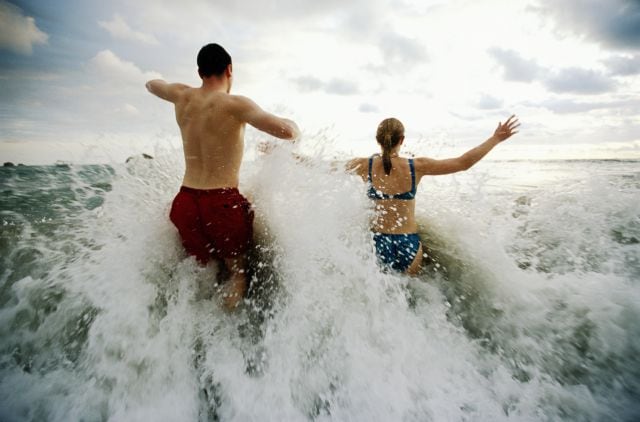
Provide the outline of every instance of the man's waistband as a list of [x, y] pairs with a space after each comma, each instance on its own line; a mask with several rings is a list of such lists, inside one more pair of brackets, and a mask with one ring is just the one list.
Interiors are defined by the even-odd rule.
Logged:
[[229, 187], [209, 189], [198, 189], [185, 186], [181, 186], [180, 192], [182, 192], [199, 195], [223, 194], [240, 194], [238, 189], [234, 187]]

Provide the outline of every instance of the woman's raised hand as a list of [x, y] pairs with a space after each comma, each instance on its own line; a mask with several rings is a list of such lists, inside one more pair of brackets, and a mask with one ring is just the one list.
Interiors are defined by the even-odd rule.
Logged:
[[518, 132], [516, 129], [520, 126], [518, 119], [513, 115], [508, 118], [508, 120], [503, 124], [500, 122], [494, 133], [493, 137], [499, 140], [499, 141], [503, 141], [507, 139]]

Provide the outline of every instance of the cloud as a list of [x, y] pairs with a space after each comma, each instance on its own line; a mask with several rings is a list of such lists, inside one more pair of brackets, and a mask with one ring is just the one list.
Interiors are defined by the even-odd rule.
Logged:
[[33, 17], [28, 17], [23, 15], [22, 10], [10, 3], [0, 0], [0, 49], [6, 49], [19, 54], [30, 55], [34, 45], [42, 44], [46, 44], [48, 39], [48, 35], [40, 30], [36, 25]]
[[557, 93], [595, 94], [603, 93], [615, 89], [615, 85], [614, 81], [599, 72], [591, 70], [578, 68], [567, 68], [553, 73], [543, 80], [543, 84], [550, 90]]
[[504, 76], [506, 80], [522, 82], [532, 82], [541, 72], [542, 68], [533, 60], [524, 59], [516, 51], [497, 48], [492, 48], [487, 51], [502, 67], [504, 72]]
[[129, 115], [136, 116], [140, 114], [140, 111], [134, 106], [128, 103], [127, 103], [123, 106], [122, 110], [119, 110]]
[[557, 93], [592, 94], [598, 94], [615, 90], [616, 86], [615, 81], [602, 73], [594, 70], [574, 67], [559, 69], [553, 69], [542, 67], [534, 60], [525, 59], [513, 50], [505, 50], [497, 48], [491, 48], [488, 53], [503, 67], [505, 80], [521, 82], [540, 82], [550, 91]]
[[363, 113], [375, 113], [379, 112], [379, 107], [373, 104], [368, 103], [364, 103], [359, 106], [358, 110]]
[[358, 94], [359, 90], [357, 84], [345, 79], [334, 78], [328, 82], [325, 82], [313, 76], [302, 76], [302, 77], [290, 79], [298, 88], [299, 92], [311, 92], [321, 90], [329, 94], [344, 95], [351, 95]]
[[98, 21], [99, 25], [110, 33], [111, 36], [117, 39], [137, 41], [144, 44], [155, 45], [159, 44], [158, 40], [152, 35], [133, 30], [120, 15], [115, 15], [111, 21]]
[[167, 0], [139, 0], [128, 5], [129, 10], [136, 10], [138, 20], [154, 27], [164, 28], [178, 36], [184, 36], [188, 39], [195, 37], [210, 37], [212, 33], [231, 39], [249, 37], [262, 27], [282, 29], [283, 25], [287, 28], [305, 21], [307, 27], [318, 25], [319, 17], [332, 15], [337, 9], [346, 14], [350, 10], [356, 12], [367, 8], [370, 2], [363, 0], [355, 0], [348, 2], [337, 0], [316, 1], [312, 0], [290, 0], [268, 1], [242, 0], [188, 0], [184, 2], [178, 2]]
[[310, 76], [304, 76], [290, 80], [297, 86], [299, 91], [304, 92], [308, 92], [320, 90], [325, 86], [324, 82], [317, 78]]
[[161, 78], [160, 74], [156, 72], [144, 72], [133, 63], [124, 60], [120, 58], [110, 50], [103, 50], [91, 59], [89, 63], [89, 68], [105, 79], [112, 80], [117, 80], [118, 82], [135, 85], [136, 84], [142, 84], [151, 79]]
[[477, 101], [476, 106], [481, 109], [486, 109], [484, 110], [501, 108], [503, 104], [503, 100], [486, 94], [482, 94], [479, 100]]
[[565, 99], [550, 99], [537, 103], [533, 103], [525, 104], [531, 106], [542, 107], [559, 114], [566, 114], [587, 112], [592, 110], [608, 108], [612, 104], [603, 102], [577, 102], [573, 100]]
[[578, 35], [585, 36], [592, 40], [612, 47], [635, 50], [640, 49], [640, 1], [636, 0], [542, 0], [540, 5], [536, 10], [555, 19], [557, 26], [561, 31], [567, 29]]
[[351, 95], [358, 94], [359, 90], [356, 84], [348, 80], [333, 78], [326, 86], [326, 92], [331, 94], [344, 95]]
[[640, 55], [633, 56], [616, 56], [608, 59], [604, 61], [610, 73], [615, 76], [626, 76], [638, 74], [640, 73]]
[[374, 45], [379, 48], [382, 56], [382, 63], [376, 64], [370, 63], [362, 68], [376, 75], [389, 75], [393, 74], [394, 66], [402, 66], [406, 71], [410, 71], [417, 66], [429, 61], [429, 56], [426, 49], [420, 42], [393, 32], [386, 32], [381, 35], [373, 36], [370, 44]]
[[408, 65], [422, 62], [427, 60], [428, 56], [427, 56], [425, 47], [417, 41], [392, 32], [388, 32], [381, 35], [378, 42], [379, 47], [383, 53], [385, 62], [394, 62]]
[[[217, 2], [212, 2], [208, 0], [192, 0], [192, 3], [196, 3], [206, 5], [210, 5], [211, 9], [218, 14], [223, 13], [253, 19], [271, 20], [275, 18], [279, 20], [288, 19], [296, 19], [311, 17], [329, 12], [344, 6], [344, 2], [340, 0], [311, 1], [289, 0], [281, 0], [277, 2], [265, 2], [250, 0], [224, 0]], [[174, 4], [172, 1], [168, 4]]]
[[583, 113], [595, 110], [604, 110], [618, 114], [620, 110], [624, 110], [628, 109], [629, 111], [640, 108], [640, 100], [634, 99], [630, 99], [615, 101], [585, 102], [562, 98], [554, 98], [538, 102], [534, 102], [523, 103], [524, 106], [542, 107], [559, 114]]

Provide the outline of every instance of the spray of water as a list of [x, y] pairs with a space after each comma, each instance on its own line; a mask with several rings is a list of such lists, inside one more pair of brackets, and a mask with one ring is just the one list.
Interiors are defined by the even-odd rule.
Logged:
[[492, 194], [484, 173], [423, 182], [418, 197], [420, 226], [430, 260], [417, 280], [378, 270], [367, 225], [372, 212], [361, 181], [340, 172], [329, 172], [330, 165], [318, 159], [299, 164], [284, 147], [243, 167], [241, 190], [251, 198], [256, 210], [256, 246], [252, 256], [250, 297], [239, 312], [227, 315], [218, 304], [216, 264], [203, 269], [185, 255], [166, 216], [183, 168], [176, 154], [101, 169], [109, 184], [91, 185], [72, 167], [67, 173], [74, 193], [67, 202], [60, 202], [55, 225], [37, 224], [22, 211], [4, 212], [3, 239], [13, 239], [2, 277], [0, 324], [1, 345], [0, 420], [222, 420], [226, 421], [389, 420], [632, 420], [638, 416], [639, 368], [638, 225], [637, 190], [594, 180], [554, 188]]

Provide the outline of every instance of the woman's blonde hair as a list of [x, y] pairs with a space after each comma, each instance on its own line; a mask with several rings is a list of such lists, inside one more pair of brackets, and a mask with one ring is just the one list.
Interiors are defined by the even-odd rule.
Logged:
[[392, 149], [404, 138], [404, 126], [397, 118], [387, 118], [380, 123], [377, 129], [376, 138], [377, 142], [382, 146], [382, 157], [384, 170], [387, 175], [391, 173], [392, 166], [390, 154]]

